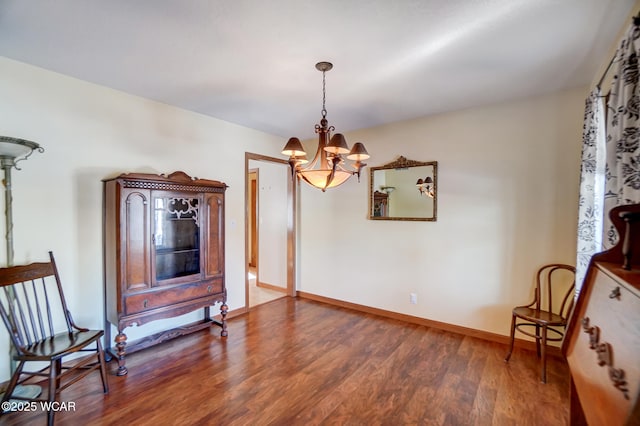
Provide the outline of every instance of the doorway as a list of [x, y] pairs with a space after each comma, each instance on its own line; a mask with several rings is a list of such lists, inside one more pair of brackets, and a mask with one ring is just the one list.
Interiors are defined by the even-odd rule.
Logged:
[[245, 152], [245, 205], [246, 209], [245, 220], [245, 306], [249, 309], [254, 306], [287, 296], [295, 296], [294, 228], [295, 206], [294, 182], [291, 178], [289, 164], [281, 159]]

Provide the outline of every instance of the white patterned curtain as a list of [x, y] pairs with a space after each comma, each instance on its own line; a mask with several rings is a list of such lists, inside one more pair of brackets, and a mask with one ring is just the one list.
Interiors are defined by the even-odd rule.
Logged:
[[613, 61], [614, 73], [606, 107], [606, 123], [603, 115], [602, 98], [599, 88], [592, 92], [586, 102], [583, 141], [579, 208], [577, 258], [576, 271], [576, 283], [579, 291], [590, 259], [593, 254], [613, 247], [618, 242], [618, 236], [607, 214], [613, 207], [640, 202], [640, 69], [638, 65], [638, 53], [640, 49], [640, 27], [633, 23], [620, 44]]
[[586, 100], [582, 140], [583, 141], [581, 171], [579, 205], [578, 236], [576, 271], [576, 283], [581, 286], [589, 261], [593, 254], [602, 250], [602, 244], [605, 162], [606, 157], [605, 148], [605, 126], [603, 104], [600, 88], [597, 87]]
[[632, 25], [622, 42], [616, 54], [615, 62], [618, 67], [614, 76], [607, 106], [606, 153], [607, 151], [604, 207], [605, 211], [603, 244], [606, 250], [616, 244], [618, 237], [608, 217], [608, 213], [614, 206], [636, 203], [640, 202], [640, 88], [638, 58], [640, 27]]

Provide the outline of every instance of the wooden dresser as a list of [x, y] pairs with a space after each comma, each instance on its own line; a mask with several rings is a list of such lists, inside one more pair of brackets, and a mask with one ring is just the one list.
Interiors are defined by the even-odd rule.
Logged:
[[619, 243], [612, 249], [593, 256], [569, 324], [562, 349], [567, 359], [571, 373], [571, 425], [589, 424], [593, 426], [640, 425], [640, 237], [640, 223], [636, 223], [640, 217], [640, 205], [617, 207], [609, 213], [621, 237]]
[[[227, 336], [226, 315], [227, 311], [224, 266], [224, 194], [227, 186], [222, 182], [192, 178], [183, 172], [175, 172], [167, 176], [150, 174], [125, 174], [104, 181], [104, 239], [105, 329], [107, 348], [111, 339], [111, 323], [118, 329], [114, 348], [109, 348], [109, 353], [118, 359], [118, 375], [126, 375], [125, 354], [216, 324], [222, 328], [221, 335]], [[201, 308], [204, 314], [202, 321], [158, 333], [129, 344], [123, 330], [129, 326], [145, 324], [150, 321], [182, 315]], [[210, 306], [220, 302], [221, 321], [213, 320], [210, 315]]]

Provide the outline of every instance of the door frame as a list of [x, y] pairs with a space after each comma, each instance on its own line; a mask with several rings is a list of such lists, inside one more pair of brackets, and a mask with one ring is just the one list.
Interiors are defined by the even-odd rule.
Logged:
[[259, 186], [259, 169], [252, 168], [248, 170], [247, 177], [249, 186], [247, 199], [249, 216], [248, 214], [248, 221], [247, 234], [249, 241], [249, 247], [248, 266], [257, 268], [259, 260], [258, 257], [259, 252], [258, 248], [259, 227], [256, 215], [259, 210], [257, 191]]
[[[287, 182], [287, 272], [286, 295], [292, 297], [296, 297], [297, 281], [297, 244], [296, 227], [298, 191], [297, 179], [289, 178]], [[249, 166], [251, 160], [281, 164], [289, 168], [288, 161], [279, 158], [271, 157], [260, 154], [245, 152], [245, 228], [245, 257], [244, 261], [245, 297], [245, 309], [249, 309], [249, 293], [248, 264], [251, 250], [249, 238], [250, 215], [248, 199], [251, 195], [250, 191]]]

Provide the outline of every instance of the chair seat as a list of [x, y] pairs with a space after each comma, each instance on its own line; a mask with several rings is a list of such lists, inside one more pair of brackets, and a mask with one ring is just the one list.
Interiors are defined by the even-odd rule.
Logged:
[[87, 330], [85, 331], [74, 331], [70, 333], [65, 332], [54, 335], [53, 337], [47, 338], [31, 345], [25, 346], [24, 349], [34, 355], [23, 355], [15, 354], [14, 359], [18, 361], [23, 360], [33, 361], [37, 360], [48, 361], [79, 350], [99, 338], [104, 334], [103, 330]]
[[541, 325], [554, 326], [560, 326], [565, 325], [566, 321], [563, 317], [557, 314], [550, 312], [542, 310], [538, 310], [528, 307], [517, 307], [513, 309], [513, 314], [518, 317], [529, 321], [537, 323]]

